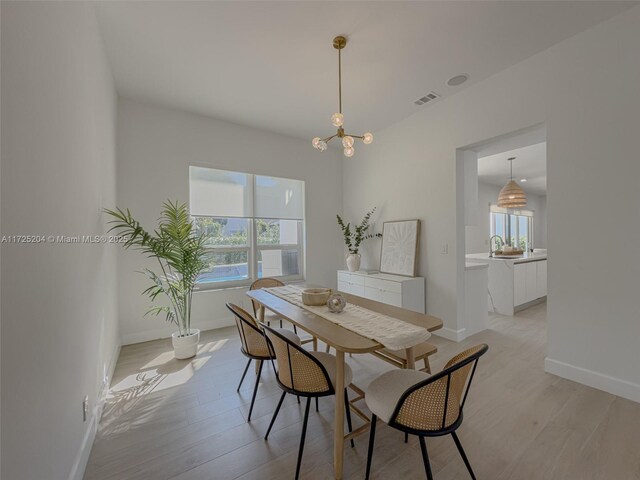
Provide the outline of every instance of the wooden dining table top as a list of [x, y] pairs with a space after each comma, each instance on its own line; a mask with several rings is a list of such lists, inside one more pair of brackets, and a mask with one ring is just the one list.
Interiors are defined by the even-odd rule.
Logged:
[[[382, 349], [383, 345], [378, 342], [351, 331], [307, 310], [293, 304], [265, 290], [260, 289], [248, 291], [247, 295], [270, 310], [335, 348], [348, 353], [366, 353]], [[442, 320], [433, 316], [409, 310], [342, 292], [337, 292], [344, 296], [347, 302], [370, 310], [427, 329], [430, 333], [443, 327]]]

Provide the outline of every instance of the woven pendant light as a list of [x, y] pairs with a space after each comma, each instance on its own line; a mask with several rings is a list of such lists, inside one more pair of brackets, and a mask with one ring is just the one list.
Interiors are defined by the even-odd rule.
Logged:
[[509, 209], [525, 207], [527, 203], [526, 194], [513, 178], [512, 169], [512, 162], [516, 157], [512, 157], [507, 160], [510, 162], [510, 180], [500, 191], [498, 199], [498, 206], [504, 208], [509, 208]]

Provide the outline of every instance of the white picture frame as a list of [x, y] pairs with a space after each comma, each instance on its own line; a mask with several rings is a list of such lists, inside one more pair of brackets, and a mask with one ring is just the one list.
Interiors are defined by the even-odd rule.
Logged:
[[420, 232], [420, 219], [411, 220], [391, 221], [383, 223], [382, 244], [380, 262], [380, 273], [384, 273], [410, 277], [415, 277], [417, 270], [418, 248]]

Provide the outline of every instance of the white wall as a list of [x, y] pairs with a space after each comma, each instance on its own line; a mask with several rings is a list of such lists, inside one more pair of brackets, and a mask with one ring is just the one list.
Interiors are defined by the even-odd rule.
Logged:
[[[308, 282], [335, 287], [337, 269], [343, 265], [341, 237], [334, 216], [342, 210], [342, 157], [339, 151], [331, 149], [321, 154], [312, 148], [310, 142], [233, 124], [202, 116], [128, 100], [120, 100], [118, 104], [118, 184], [117, 204], [122, 208], [129, 208], [145, 227], [152, 228], [160, 212], [162, 202], [170, 198], [188, 203], [188, 165], [193, 164], [237, 171], [299, 179], [306, 181], [306, 270]], [[169, 335], [175, 328], [159, 318], [143, 318], [149, 301], [140, 294], [148, 285], [144, 276], [135, 272], [145, 265], [155, 269], [154, 262], [147, 263], [138, 251], [122, 251], [119, 256], [119, 313], [123, 343], [131, 343]], [[194, 298], [192, 322], [195, 328], [213, 328], [232, 324], [232, 318], [224, 304], [230, 301], [249, 307], [245, 288], [197, 293]]]
[[[2, 59], [2, 136], [1, 195], [2, 235], [100, 235], [105, 229], [101, 207], [112, 205], [115, 197], [115, 91], [91, 6], [87, 3], [33, 2], [3, 2], [1, 31]], [[114, 245], [28, 244], [2, 244], [2, 479], [20, 480], [81, 478], [91, 444], [97, 404], [104, 376], [118, 346], [118, 325], [116, 315], [116, 250]], [[82, 398], [88, 393], [92, 418], [82, 423]]]
[[[362, 212], [372, 205], [379, 205], [383, 219], [420, 218], [423, 224], [419, 273], [426, 276], [427, 311], [444, 319], [447, 336], [459, 336], [458, 311], [463, 292], [464, 223], [458, 219], [462, 196], [456, 193], [458, 161], [456, 149], [537, 124], [546, 124], [548, 156], [548, 212], [549, 286], [548, 309], [549, 335], [547, 369], [640, 401], [640, 349], [636, 348], [640, 332], [640, 308], [637, 300], [640, 257], [632, 254], [640, 243], [640, 169], [637, 152], [640, 123], [640, 6], [563, 42], [453, 96], [423, 108], [413, 116], [378, 133], [372, 148], [362, 149], [344, 167], [344, 213]], [[367, 265], [377, 264], [376, 254], [366, 256]], [[447, 243], [449, 254], [441, 254], [441, 246]], [[615, 234], [623, 224], [624, 234]]]
[[[466, 253], [482, 253], [490, 251], [488, 243], [490, 229], [489, 204], [491, 203], [496, 204], [501, 187], [489, 184], [478, 182], [478, 191], [477, 214], [474, 225], [467, 225], [465, 231]], [[527, 193], [527, 203], [526, 210], [534, 210], [534, 248], [546, 248], [546, 196], [543, 196]]]

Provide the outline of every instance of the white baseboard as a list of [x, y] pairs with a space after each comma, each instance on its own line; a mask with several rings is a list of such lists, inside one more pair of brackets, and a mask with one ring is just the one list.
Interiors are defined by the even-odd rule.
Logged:
[[459, 342], [463, 340], [467, 337], [466, 333], [466, 329], [464, 328], [457, 330], [452, 329], [444, 327], [432, 333], [434, 334], [452, 341]]
[[[84, 475], [102, 413], [107, 392], [109, 385], [105, 385], [98, 394], [95, 405], [79, 450], [70, 472], [69, 480], [83, 480]], [[107, 372], [109, 380], [113, 379], [113, 374], [116, 366], [120, 351], [121, 345], [117, 344], [110, 358]]]
[[546, 357], [545, 360], [545, 371], [552, 374], [616, 395], [620, 397], [640, 403], [640, 385], [622, 379], [579, 367]]
[[[165, 338], [170, 338], [172, 333], [176, 331], [177, 327], [171, 323], [164, 326], [147, 330], [140, 332], [135, 332], [122, 335], [122, 345], [127, 345]], [[204, 322], [192, 323], [192, 328], [203, 330], [210, 330], [234, 325], [233, 317], [228, 317]]]

